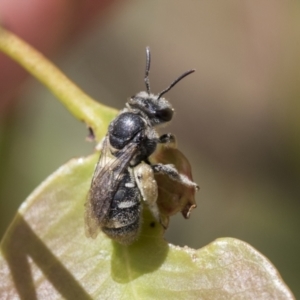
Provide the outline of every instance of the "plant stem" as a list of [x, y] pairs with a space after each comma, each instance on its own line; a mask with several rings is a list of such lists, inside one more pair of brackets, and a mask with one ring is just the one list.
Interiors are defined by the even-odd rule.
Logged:
[[95, 136], [98, 141], [104, 136], [107, 130], [107, 124], [116, 114], [116, 110], [98, 103], [86, 94], [69, 79], [53, 64], [39, 52], [29, 45], [24, 41], [12, 33], [5, 29], [0, 27], [0, 51], [3, 52], [22, 66], [32, 75], [47, 87], [66, 107], [75, 117], [84, 122], [93, 129]]

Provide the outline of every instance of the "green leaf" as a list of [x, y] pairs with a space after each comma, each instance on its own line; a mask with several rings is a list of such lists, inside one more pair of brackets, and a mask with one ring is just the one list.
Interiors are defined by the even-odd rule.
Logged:
[[276, 270], [266, 258], [246, 243], [232, 238], [219, 239], [198, 251], [186, 247], [182, 248], [168, 244], [162, 237], [163, 233], [161, 226], [156, 223], [145, 208], [144, 213], [144, 221], [140, 239], [129, 246], [122, 246], [109, 239], [101, 232], [95, 240], [86, 238], [84, 234], [84, 205], [94, 167], [99, 155], [95, 154], [87, 158], [74, 159], [60, 168], [36, 189], [22, 205], [1, 244], [0, 267], [0, 299], [7, 299], [177, 299], [293, 299], [293, 295], [282, 280]]

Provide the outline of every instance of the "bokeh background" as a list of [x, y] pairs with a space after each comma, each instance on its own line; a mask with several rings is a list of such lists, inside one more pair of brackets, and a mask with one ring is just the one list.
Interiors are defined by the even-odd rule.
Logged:
[[[201, 188], [197, 196], [198, 207], [187, 222], [181, 215], [173, 217], [166, 238], [176, 244], [199, 248], [220, 237], [234, 237], [248, 242], [271, 260], [295, 295], [300, 297], [300, 242], [299, 237], [300, 213], [300, 5], [295, 1], [266, 0], [262, 1], [195, 1], [153, 0], [149, 1], [118, 1], [107, 10], [105, 16], [93, 24], [92, 29], [54, 59], [56, 64], [84, 90], [102, 103], [121, 109], [129, 96], [144, 89], [145, 47], [151, 46], [152, 60], [150, 79], [153, 92], [159, 92], [180, 74], [190, 68], [196, 68], [196, 73], [185, 79], [167, 94], [176, 111], [173, 123], [161, 132], [174, 132], [178, 139], [180, 148], [189, 158], [193, 168], [194, 178]], [[39, 183], [69, 159], [91, 153], [94, 145], [85, 141], [87, 131], [84, 125], [75, 120], [63, 106], [42, 86], [33, 79], [25, 85], [16, 107], [7, 116], [1, 116], [0, 191], [0, 238], [4, 233], [17, 209], [22, 202]]]

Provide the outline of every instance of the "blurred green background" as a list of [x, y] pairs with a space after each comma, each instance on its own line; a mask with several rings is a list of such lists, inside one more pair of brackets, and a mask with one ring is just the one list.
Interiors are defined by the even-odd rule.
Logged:
[[[198, 71], [184, 80], [168, 93], [167, 98], [171, 100], [176, 112], [173, 123], [160, 132], [173, 132], [177, 136], [180, 148], [190, 160], [193, 166], [194, 180], [202, 187], [197, 196], [198, 207], [187, 222], [181, 215], [173, 217], [166, 238], [173, 243], [198, 248], [207, 244], [219, 237], [233, 237], [246, 241], [268, 257], [276, 267], [295, 295], [300, 297], [300, 243], [299, 239], [300, 219], [300, 46], [300, 7], [297, 2], [273, 0], [265, 1], [193, 1], [155, 0], [118, 2], [108, 11], [104, 19], [77, 43], [68, 48], [55, 62], [58, 66], [86, 92], [103, 103], [121, 109], [129, 96], [144, 89], [145, 47], [151, 46], [152, 60], [150, 79], [153, 92], [159, 92], [180, 74], [193, 67]], [[8, 117], [1, 117], [0, 138], [1, 145], [0, 162], [0, 238], [4, 233], [16, 211], [22, 202], [39, 183], [69, 159], [91, 153], [94, 145], [85, 141], [87, 131], [84, 125], [75, 120], [61, 104], [43, 87], [32, 79], [24, 88], [18, 104]]]

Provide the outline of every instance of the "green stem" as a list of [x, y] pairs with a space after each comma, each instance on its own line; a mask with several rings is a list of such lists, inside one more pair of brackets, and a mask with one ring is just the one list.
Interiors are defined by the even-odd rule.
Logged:
[[106, 134], [108, 122], [116, 115], [116, 110], [98, 103], [86, 94], [69, 79], [53, 64], [40, 53], [32, 47], [12, 33], [0, 27], [0, 50], [24, 67], [29, 73], [35, 77], [49, 89], [66, 107], [74, 116], [80, 120], [85, 122], [88, 126], [92, 128], [98, 141]]

